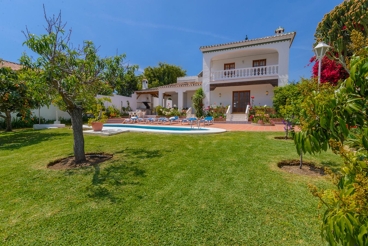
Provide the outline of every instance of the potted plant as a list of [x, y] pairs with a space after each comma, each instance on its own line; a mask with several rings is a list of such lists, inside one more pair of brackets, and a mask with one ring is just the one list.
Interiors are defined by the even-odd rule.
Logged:
[[108, 118], [105, 112], [105, 109], [103, 103], [104, 101], [108, 101], [111, 102], [110, 98], [105, 97], [103, 98], [96, 98], [96, 103], [92, 105], [87, 113], [91, 115], [92, 115], [92, 117], [88, 119], [88, 125], [92, 126], [93, 131], [101, 131], [103, 127], [103, 123], [105, 123], [106, 122]]

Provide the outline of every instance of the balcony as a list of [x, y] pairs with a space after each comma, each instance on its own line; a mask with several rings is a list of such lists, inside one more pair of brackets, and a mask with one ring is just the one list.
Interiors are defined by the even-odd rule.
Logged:
[[268, 78], [273, 76], [277, 76], [278, 74], [278, 65], [269, 65], [271, 66], [266, 66], [254, 67], [244, 68], [225, 70], [219, 70], [211, 72], [211, 81], [237, 80], [242, 79]]

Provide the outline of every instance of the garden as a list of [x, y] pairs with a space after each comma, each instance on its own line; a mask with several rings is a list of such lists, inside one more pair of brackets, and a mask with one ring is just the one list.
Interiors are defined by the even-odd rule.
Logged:
[[[104, 245], [124, 243], [130, 245], [163, 244], [186, 245], [322, 245], [327, 242], [331, 245], [364, 246], [368, 244], [368, 127], [367, 122], [368, 106], [368, 11], [368, 1], [345, 1], [328, 13], [318, 25], [315, 35], [316, 42], [329, 41], [329, 50], [324, 57], [312, 57], [313, 77], [274, 89], [273, 109], [266, 106], [251, 108], [252, 122], [259, 124], [271, 124], [274, 116], [284, 118], [285, 137], [279, 133], [249, 132], [229, 132], [219, 135], [174, 135], [146, 133], [126, 133], [105, 138], [98, 136], [83, 136], [83, 127], [88, 111], [91, 115], [89, 122], [99, 122], [129, 111], [129, 103], [125, 109], [106, 108], [94, 97], [102, 91], [109, 94], [135, 72], [135, 68], [129, 69], [124, 61], [125, 54], [104, 58], [97, 56], [98, 48], [90, 41], [86, 41], [78, 49], [68, 44], [72, 32], [65, 32], [61, 14], [48, 18], [45, 12], [47, 34], [36, 35], [27, 30], [23, 32], [26, 38], [25, 45], [39, 56], [37, 62], [24, 52], [20, 60], [23, 67], [19, 72], [6, 67], [0, 67], [0, 115], [4, 120], [0, 122], [6, 132], [0, 134], [1, 221], [0, 226], [0, 241], [7, 245], [50, 245], [83, 244]], [[44, 121], [27, 114], [28, 110], [52, 103], [68, 112], [73, 122], [72, 129], [53, 129], [38, 132], [27, 128], [31, 122]], [[226, 118], [225, 107], [215, 105], [204, 109], [203, 100], [205, 95], [201, 87], [192, 97], [197, 118], [208, 115], [218, 118]], [[296, 161], [301, 170], [307, 161], [318, 174], [308, 176], [291, 173], [279, 163], [291, 163]], [[157, 113], [167, 116], [185, 114], [177, 109], [156, 108]], [[73, 165], [57, 166], [53, 165], [66, 159], [73, 160]], [[11, 123], [11, 113], [18, 113], [19, 117]], [[22, 129], [12, 131], [12, 125]], [[94, 162], [87, 161], [93, 155]]]
[[[276, 162], [291, 158], [298, 158], [293, 142], [273, 139], [280, 133], [234, 132], [205, 136], [129, 133], [107, 137], [85, 136], [87, 153], [109, 153], [114, 156], [109, 160], [94, 166], [63, 170], [47, 169], [48, 163], [73, 154], [70, 147], [73, 143], [72, 129], [57, 129], [38, 131], [24, 129], [0, 134], [0, 155], [1, 199], [0, 208], [1, 213], [0, 240], [4, 245], [33, 245], [82, 245], [114, 245], [124, 243], [128, 245], [168, 244], [183, 245], [237, 245], [321, 245], [319, 216], [323, 211], [317, 209], [318, 202], [308, 190], [308, 183], [327, 189], [332, 186], [327, 176], [313, 177], [291, 174], [278, 168]], [[342, 162], [332, 151], [315, 155], [306, 155], [305, 159], [337, 170]]]

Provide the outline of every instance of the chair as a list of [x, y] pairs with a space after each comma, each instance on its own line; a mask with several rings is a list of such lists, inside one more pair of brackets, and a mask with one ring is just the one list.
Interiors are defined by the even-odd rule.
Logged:
[[144, 111], [140, 111], [140, 109], [137, 113], [137, 118], [138, 116], [137, 121], [138, 122], [143, 122], [144, 124], [145, 120], [145, 118], [144, 120], [146, 112]]

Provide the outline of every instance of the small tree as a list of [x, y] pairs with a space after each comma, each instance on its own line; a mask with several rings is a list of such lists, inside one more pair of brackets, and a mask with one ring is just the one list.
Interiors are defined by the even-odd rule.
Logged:
[[78, 48], [72, 48], [69, 43], [71, 31], [67, 32], [64, 31], [66, 24], [62, 23], [61, 14], [48, 18], [44, 10], [47, 24], [46, 29], [47, 33], [39, 36], [32, 34], [28, 31], [24, 32], [26, 39], [25, 44], [40, 57], [34, 62], [28, 55], [24, 54], [21, 59], [22, 64], [36, 72], [39, 79], [35, 83], [41, 84], [44, 89], [44, 93], [51, 97], [60, 108], [64, 109], [70, 114], [72, 123], [74, 142], [74, 150], [75, 162], [78, 163], [85, 161], [84, 142], [83, 131], [82, 127], [83, 123], [82, 115], [90, 106], [95, 103], [95, 96], [101, 91], [111, 88], [110, 83], [124, 76], [124, 68], [123, 61], [125, 55], [116, 56], [102, 59], [97, 54], [97, 49], [91, 41], [85, 41], [82, 47]]
[[205, 97], [205, 96], [204, 92], [202, 88], [199, 88], [195, 93], [193, 96], [193, 105], [196, 111], [196, 117], [202, 117], [204, 115], [204, 111], [203, 106], [204, 106], [203, 101]]
[[1, 67], [0, 70], [0, 117], [4, 118], [6, 123], [6, 127], [5, 131], [12, 131], [11, 118], [11, 114], [16, 112], [20, 113], [24, 117], [28, 111], [36, 106], [36, 101], [32, 98], [31, 93], [25, 82], [22, 78], [23, 77], [20, 72], [14, 71], [9, 68], [5, 67]]
[[367, 122], [368, 104], [368, 58], [356, 58], [352, 59], [350, 65], [351, 69], [350, 77], [343, 82], [333, 93], [327, 94], [322, 90], [307, 99], [304, 103], [304, 118], [301, 132], [296, 133], [294, 139], [298, 152], [317, 153], [330, 147], [335, 153], [340, 155], [344, 161], [344, 165], [339, 173], [332, 173], [333, 179], [336, 189], [320, 190], [311, 185], [312, 193], [320, 199], [326, 210], [323, 216], [322, 227], [322, 236], [332, 245], [368, 245], [368, 126]]

